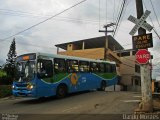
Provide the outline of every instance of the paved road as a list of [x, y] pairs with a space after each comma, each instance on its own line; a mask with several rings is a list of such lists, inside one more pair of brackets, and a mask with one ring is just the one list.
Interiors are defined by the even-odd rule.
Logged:
[[[48, 114], [52, 115], [54, 114], [73, 115], [71, 116], [78, 114], [126, 114], [133, 113], [134, 109], [138, 104], [139, 101], [140, 103], [140, 94], [132, 92], [109, 92], [97, 91], [93, 91], [91, 92], [87, 92], [83, 93], [73, 94], [67, 97], [62, 99], [58, 99], [54, 98], [54, 97], [41, 100], [24, 98], [1, 99], [0, 100], [0, 113], [4, 114], [8, 113], [9, 114]], [[42, 115], [41, 118], [43, 117]]]

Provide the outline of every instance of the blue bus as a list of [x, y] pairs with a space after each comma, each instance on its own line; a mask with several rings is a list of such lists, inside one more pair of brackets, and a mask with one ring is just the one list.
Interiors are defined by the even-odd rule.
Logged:
[[59, 98], [65, 97], [68, 93], [72, 93], [82, 91], [89, 90], [93, 89], [102, 90], [104, 91], [106, 86], [114, 85], [117, 84], [118, 79], [116, 73], [116, 64], [113, 62], [104, 61], [100, 60], [96, 60], [83, 58], [70, 56], [61, 55], [57, 55], [44, 53], [28, 53], [30, 54], [25, 54], [18, 56], [16, 60], [17, 71], [17, 77], [16, 81], [13, 82], [12, 88], [12, 92], [14, 96], [22, 96], [38, 98], [45, 97], [56, 96]]

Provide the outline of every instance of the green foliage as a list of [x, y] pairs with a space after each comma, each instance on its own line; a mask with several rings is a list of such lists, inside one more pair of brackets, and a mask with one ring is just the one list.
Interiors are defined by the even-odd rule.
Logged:
[[0, 85], [0, 98], [10, 96], [12, 94], [12, 90], [11, 85]]
[[3, 70], [0, 70], [0, 85], [11, 85], [12, 83], [12, 77], [9, 75], [6, 74], [8, 73]]
[[16, 63], [15, 65], [16, 61], [17, 54], [16, 51], [16, 47], [15, 38], [14, 38], [10, 46], [10, 48], [8, 54], [7, 53], [8, 59], [6, 59], [6, 63], [4, 69], [4, 70], [7, 74], [7, 76], [5, 77], [3, 77], [3, 80], [1, 78], [1, 81], [8, 80], [4, 82], [7, 84], [12, 83], [11, 80], [12, 82], [15, 78], [17, 70], [16, 69]]
[[5, 71], [1, 70], [0, 71], [0, 78], [7, 76], [7, 73]]
[[7, 56], [8, 56], [7, 63], [8, 64], [12, 67], [16, 66], [15, 65], [15, 61], [17, 56], [16, 49], [16, 47], [15, 38], [14, 38], [10, 46], [10, 49]]
[[0, 85], [11, 85], [13, 81], [13, 78], [9, 75], [1, 77], [0, 78]]

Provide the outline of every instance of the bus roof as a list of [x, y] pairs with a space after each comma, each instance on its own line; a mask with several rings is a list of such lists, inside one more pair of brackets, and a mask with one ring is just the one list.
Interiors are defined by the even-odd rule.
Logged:
[[61, 55], [51, 54], [38, 52], [37, 54], [36, 52], [37, 56], [44, 56], [50, 58], [54, 58], [54, 57], [58, 58], [71, 59], [80, 60], [85, 61], [98, 62], [106, 63], [113, 64], [117, 64], [115, 62], [107, 61], [100, 60], [85, 58], [79, 57], [69, 56], [65, 55]]
[[63, 55], [52, 54], [46, 53], [38, 52], [36, 53], [29, 53], [20, 55], [16, 58], [19, 58], [23, 56], [29, 55], [33, 55], [37, 54], [35, 55], [40, 56], [46, 58], [61, 58], [65, 59], [80, 60], [84, 61], [97, 62], [106, 63], [113, 64], [117, 64], [114, 62], [106, 61], [93, 59], [78, 57]]

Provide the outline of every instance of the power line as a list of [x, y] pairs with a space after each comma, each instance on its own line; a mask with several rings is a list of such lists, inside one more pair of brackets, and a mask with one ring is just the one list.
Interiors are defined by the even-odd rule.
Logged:
[[107, 3], [108, 5], [107, 0], [106, 1], [106, 25], [107, 23]]
[[[24, 43], [18, 42], [16, 40], [16, 44], [26, 45], [25, 46], [27, 45], [35, 47], [44, 48], [51, 49], [55, 49], [55, 48], [47, 46], [40, 45], [28, 43]], [[3, 47], [5, 47], [4, 45]]]
[[158, 24], [160, 28], [160, 22], [159, 24], [158, 18], [153, 5], [152, 1], [150, 0], [151, 5], [153, 9], [154, 13], [156, 17], [156, 19], [158, 23]]
[[[5, 15], [11, 15], [21, 17], [30, 17], [37, 18], [35, 17], [42, 18], [47, 18], [53, 16], [51, 15], [47, 15], [33, 14], [26, 12], [20, 11], [18, 12], [22, 12], [22, 14], [18, 14], [20, 13], [16, 14], [18, 13], [13, 10], [8, 10], [10, 11], [14, 11], [12, 12], [5, 12]], [[98, 24], [99, 21], [87, 19], [83, 20], [85, 19], [81, 19], [66, 17], [57, 17], [57, 19], [55, 17], [55, 20], [58, 20], [56, 19], [64, 21], [66, 20], [68, 21], [79, 22], [87, 22], [94, 23]], [[0, 11], [1, 13], [1, 8]], [[28, 14], [23, 14], [26, 13]]]
[[[118, 13], [114, 16], [117, 16], [118, 19], [119, 14], [119, 10], [121, 10], [121, 7], [123, 3], [123, 0], [122, 1], [122, 3], [120, 2], [121, 0], [119, 0], [117, 10], [115, 13]], [[120, 3], [121, 3], [121, 4], [120, 5]], [[115, 21], [116, 23], [116, 20]]]
[[119, 25], [120, 19], [121, 19], [124, 8], [126, 1], [127, 0], [123, 0], [121, 7], [121, 8], [118, 18], [117, 17], [115, 32], [114, 30], [113, 36], [115, 36], [115, 34]]
[[101, 19], [101, 10], [100, 6], [101, 8], [101, 4], [100, 0], [99, 1], [99, 31], [100, 29], [101, 24], [100, 26]]
[[153, 28], [153, 29], [155, 33], [159, 39], [160, 41], [160, 37], [156, 30], [156, 29]]
[[64, 10], [46, 19], [36, 24], [32, 25], [32, 26], [17, 33], [6, 38], [2, 39], [1, 40], [0, 42], [4, 41], [19, 34], [31, 29], [49, 20], [67, 11], [73, 8], [86, 1], [88, 0], [83, 0], [79, 2]]
[[[153, 29], [155, 33], [159, 39], [160, 41], [160, 37], [158, 33], [155, 28], [153, 28]], [[155, 25], [154, 24], [151, 17], [149, 16], [151, 22], [153, 26]], [[145, 9], [147, 9], [146, 5], [145, 4], [144, 2]], [[158, 20], [157, 21], [159, 24]], [[151, 2], [151, 1], [150, 0], [150, 2]], [[153, 4], [152, 3], [152, 5], [153, 5]], [[155, 14], [156, 16], [156, 13]]]
[[114, 21], [115, 19], [114, 20], [115, 14], [115, 0], [114, 0], [114, 4], [113, 11], [113, 22], [116, 22]]
[[40, 14], [35, 13], [31, 12], [22, 11], [16, 10], [6, 9], [0, 8], [0, 11], [5, 11], [13, 13], [19, 13], [31, 15], [42, 15]]
[[126, 3], [126, 8], [124, 5], [124, 9], [121, 17], [119, 23], [117, 27], [117, 29], [115, 33], [116, 35], [116, 33], [119, 29], [121, 25], [123, 17], [124, 17], [125, 12], [128, 5], [126, 1], [125, 5]]

